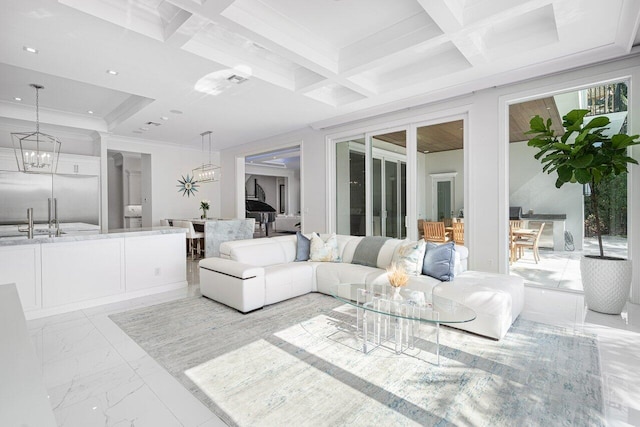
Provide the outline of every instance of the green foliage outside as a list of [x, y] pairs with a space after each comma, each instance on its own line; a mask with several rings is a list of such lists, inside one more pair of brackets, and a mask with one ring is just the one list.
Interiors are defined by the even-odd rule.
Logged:
[[[600, 224], [603, 235], [607, 235], [625, 237], [627, 236], [627, 174], [623, 173], [619, 175], [606, 178], [601, 182], [598, 197], [598, 209], [600, 213]], [[593, 237], [597, 236], [595, 220], [595, 215], [593, 211], [591, 197], [587, 196], [584, 201], [585, 223], [585, 237]]]

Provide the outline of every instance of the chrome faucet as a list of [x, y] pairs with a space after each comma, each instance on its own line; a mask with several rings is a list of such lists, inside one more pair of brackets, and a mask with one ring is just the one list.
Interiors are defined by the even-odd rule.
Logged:
[[27, 221], [28, 225], [26, 230], [22, 228], [18, 227], [18, 231], [21, 232], [27, 232], [27, 238], [29, 239], [33, 239], [34, 231], [33, 212], [33, 208], [28, 208], [27, 211]]
[[27, 219], [28, 223], [27, 238], [29, 239], [33, 239], [34, 231], [33, 212], [33, 208], [28, 208], [27, 211]]

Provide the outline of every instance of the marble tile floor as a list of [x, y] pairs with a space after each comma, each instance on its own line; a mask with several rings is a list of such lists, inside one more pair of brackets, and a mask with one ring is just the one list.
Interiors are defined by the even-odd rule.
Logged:
[[[28, 327], [41, 364], [45, 386], [59, 426], [64, 427], [121, 426], [192, 426], [211, 427], [225, 425], [108, 318], [110, 314], [199, 294], [197, 282], [197, 261], [188, 260], [189, 286], [184, 289], [29, 321]], [[605, 414], [609, 426], [640, 426], [640, 352], [640, 306], [630, 304], [622, 316], [607, 316], [585, 310], [582, 294], [527, 287], [524, 318], [563, 326], [597, 334], [599, 342], [604, 385]]]
[[[541, 260], [536, 264], [531, 250], [525, 250], [523, 257], [510, 265], [510, 274], [525, 278], [525, 284], [532, 286], [583, 292], [580, 273], [580, 259], [583, 254], [597, 254], [599, 250], [596, 238], [585, 238], [583, 251], [555, 251], [543, 248], [539, 250]], [[605, 255], [627, 258], [627, 243], [625, 238], [610, 236], [603, 236], [603, 244]]]

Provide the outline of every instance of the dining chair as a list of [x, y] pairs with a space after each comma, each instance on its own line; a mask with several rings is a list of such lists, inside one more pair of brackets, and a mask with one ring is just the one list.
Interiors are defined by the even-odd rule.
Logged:
[[443, 220], [445, 227], [451, 227], [453, 222], [453, 220], [450, 216], [449, 218], [443, 218]]
[[524, 221], [522, 220], [511, 220], [509, 221], [510, 225], [510, 228], [515, 229], [520, 229], [524, 227]]
[[464, 245], [464, 223], [460, 222], [454, 222], [452, 223], [453, 233], [453, 240], [456, 245]]
[[425, 221], [422, 219], [418, 219], [418, 234], [420, 239], [422, 239], [424, 236], [424, 227], [423, 225]]
[[[188, 249], [193, 259], [195, 258], [194, 253], [196, 250], [199, 255], [202, 253], [201, 246], [201, 240], [204, 240], [205, 236], [203, 232], [199, 232], [195, 231], [192, 221], [173, 221], [174, 227], [183, 228], [187, 228], [186, 238], [188, 242]], [[196, 244], [194, 247], [194, 239]]]
[[424, 239], [427, 241], [443, 243], [449, 241], [450, 239], [445, 230], [444, 222], [432, 222], [424, 221], [423, 224]]
[[532, 249], [534, 260], [536, 264], [540, 261], [539, 250], [538, 251], [539, 240], [545, 225], [544, 221], [540, 226], [535, 235], [530, 238], [519, 238], [514, 241], [515, 248], [521, 258], [523, 254], [524, 249]]

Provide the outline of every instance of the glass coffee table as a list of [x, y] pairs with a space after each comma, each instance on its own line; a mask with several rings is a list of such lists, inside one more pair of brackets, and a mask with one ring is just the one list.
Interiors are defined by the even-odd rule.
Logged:
[[392, 342], [396, 353], [401, 353], [408, 349], [413, 349], [415, 344], [415, 333], [421, 324], [426, 323], [435, 325], [436, 331], [436, 347], [437, 365], [440, 366], [439, 351], [439, 330], [440, 324], [451, 324], [468, 322], [477, 318], [474, 310], [458, 302], [442, 297], [406, 288], [394, 288], [388, 285], [340, 284], [331, 286], [331, 295], [344, 303], [357, 307], [356, 332], [363, 340], [362, 350], [365, 354], [387, 342]]

